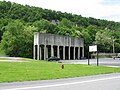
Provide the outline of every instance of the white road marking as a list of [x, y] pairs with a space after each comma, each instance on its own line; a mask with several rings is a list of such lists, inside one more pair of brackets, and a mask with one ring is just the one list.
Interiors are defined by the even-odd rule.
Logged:
[[113, 77], [105, 78], [97, 79], [85, 81], [81, 81], [68, 83], [58, 84], [51, 85], [39, 86], [27, 87], [19, 88], [5, 89], [3, 90], [20, 90], [33, 89], [41, 88], [54, 87], [67, 85], [71, 85], [78, 84], [87, 83], [99, 81], [108, 80], [112, 79], [116, 79], [120, 78], [120, 76], [116, 76], [118, 77]]

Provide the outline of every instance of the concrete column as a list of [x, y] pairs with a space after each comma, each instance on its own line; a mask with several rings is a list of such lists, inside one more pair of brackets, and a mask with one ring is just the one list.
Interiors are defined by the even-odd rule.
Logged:
[[40, 51], [39, 53], [40, 49], [39, 47], [41, 46], [37, 45], [37, 60], [39, 60], [39, 59]]
[[73, 58], [75, 61], [75, 47], [72, 48], [74, 48], [73, 51], [74, 49], [73, 54]]
[[39, 54], [40, 52], [39, 57], [40, 61], [42, 59], [41, 55], [42, 56], [41, 50], [41, 46], [39, 46], [39, 51], [40, 49]]
[[54, 56], [54, 52], [53, 45], [51, 45], [51, 56]]
[[60, 52], [59, 54], [60, 50], [59, 52], [59, 46], [57, 46], [57, 57], [60, 58]]
[[63, 60], [65, 60], [65, 46], [63, 46]]
[[46, 60], [46, 45], [44, 45], [44, 60]]
[[71, 59], [70, 56], [70, 46], [67, 48], [69, 48], [68, 51], [69, 52], [68, 59], [70, 60]]
[[78, 59], [80, 59], [80, 47], [78, 47]]
[[82, 57], [84, 57], [84, 47], [82, 47]]
[[46, 58], [48, 58], [48, 47], [46, 47]]
[[35, 54], [36, 51], [35, 50], [35, 44], [33, 47], [33, 58], [34, 60], [36, 55]]

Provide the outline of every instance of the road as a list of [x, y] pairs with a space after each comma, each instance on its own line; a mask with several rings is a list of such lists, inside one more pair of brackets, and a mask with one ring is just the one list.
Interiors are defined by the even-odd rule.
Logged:
[[64, 79], [50, 80], [34, 81], [19, 82], [11, 83], [0, 83], [0, 90], [120, 90], [120, 73], [114, 73], [112, 74], [108, 74], [100, 75], [90, 76], [80, 77], [72, 78]]
[[[99, 58], [99, 65], [101, 66], [105, 66], [116, 67], [120, 67], [120, 58], [116, 58], [115, 60], [112, 58]], [[61, 60], [61, 62], [65, 63], [68, 64], [66, 63], [71, 64], [88, 64], [88, 59], [84, 59], [86, 60]], [[90, 59], [90, 65], [97, 65], [97, 60], [95, 59]]]
[[24, 60], [23, 58], [17, 57], [10, 57], [4, 56], [0, 56], [0, 62], [28, 62], [28, 60]]
[[[116, 58], [115, 60], [112, 58], [99, 58], [99, 65], [101, 66], [105, 66], [116, 67], [120, 67], [120, 58]], [[24, 60], [23, 58], [17, 57], [0, 57], [0, 62], [27, 62], [31, 60]], [[60, 60], [60, 62], [68, 64], [88, 64], [88, 60], [86, 59], [84, 60]], [[95, 59], [90, 59], [90, 65], [96, 65], [97, 64], [97, 60]], [[2, 59], [3, 59], [3, 60], [2, 61]]]

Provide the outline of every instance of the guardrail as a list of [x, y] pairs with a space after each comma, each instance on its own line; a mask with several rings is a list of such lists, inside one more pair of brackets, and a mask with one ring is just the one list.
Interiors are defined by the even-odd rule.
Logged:
[[[116, 58], [120, 57], [120, 53], [99, 53], [99, 57], [107, 57], [112, 58]], [[97, 55], [98, 54], [95, 53], [91, 54], [91, 57], [96, 57]]]

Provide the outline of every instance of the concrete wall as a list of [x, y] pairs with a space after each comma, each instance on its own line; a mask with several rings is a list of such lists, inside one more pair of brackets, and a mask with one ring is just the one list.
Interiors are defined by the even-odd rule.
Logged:
[[45, 45], [49, 45], [64, 46], [71, 46], [80, 47], [78, 46], [84, 47], [84, 42], [83, 38], [77, 38], [69, 36], [57, 35], [53, 34], [39, 33], [35, 33], [34, 36], [34, 45], [41, 45], [41, 44]]
[[[35, 34], [34, 32], [34, 58], [35, 60], [36, 56], [39, 58], [37, 59], [41, 59], [41, 52], [42, 48], [41, 50], [41, 45], [44, 45], [44, 58], [45, 60], [47, 56], [48, 58], [48, 50], [47, 51], [46, 53], [46, 49], [47, 49], [49, 48], [47, 47], [48, 45], [51, 46], [51, 56], [54, 55], [54, 48], [52, 47], [57, 46], [57, 49], [58, 57], [60, 56], [59, 53], [60, 55], [59, 47], [62, 46], [63, 48], [63, 53], [61, 54], [65, 54], [65, 48], [68, 47], [68, 52], [69, 56], [68, 56], [70, 60], [70, 54], [71, 56], [70, 51], [71, 51], [70, 47], [73, 47], [73, 57], [74, 57], [73, 59], [77, 58], [76, 57], [79, 58], [80, 56], [80, 49], [82, 46], [82, 56], [84, 56], [84, 42], [83, 38], [77, 38], [69, 36], [57, 35], [53, 34], [49, 34], [36, 32]], [[36, 53], [35, 53], [36, 51], [35, 46], [37, 46], [37, 56]], [[63, 59], [65, 59], [65, 55], [63, 55]], [[75, 54], [76, 53], [78, 54], [75, 58]], [[78, 49], [75, 49], [76, 48]]]

